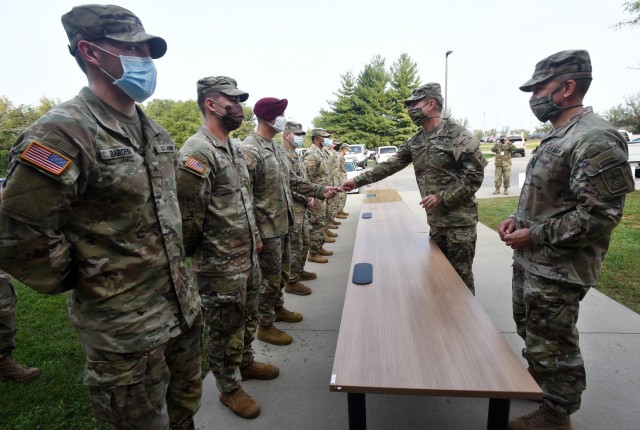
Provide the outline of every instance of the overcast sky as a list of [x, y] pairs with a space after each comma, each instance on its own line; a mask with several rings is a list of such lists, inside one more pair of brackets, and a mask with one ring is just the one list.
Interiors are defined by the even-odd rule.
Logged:
[[[603, 113], [640, 89], [640, 64], [640, 28], [612, 29], [613, 25], [630, 17], [622, 8], [623, 0], [474, 0], [433, 2], [424, 0], [324, 0], [313, 2], [302, 0], [239, 0], [235, 1], [197, 0], [131, 0], [118, 3], [140, 16], [147, 32], [164, 38], [168, 44], [168, 53], [156, 62], [159, 74], [155, 97], [179, 100], [195, 99], [195, 81], [205, 76], [224, 75], [236, 78], [240, 88], [250, 93], [249, 106], [262, 97], [289, 98], [287, 116], [310, 127], [313, 119], [340, 86], [340, 75], [351, 70], [356, 76], [375, 55], [380, 54], [390, 66], [404, 51], [417, 63], [422, 82], [445, 82], [445, 52], [453, 51], [448, 60], [448, 104], [456, 118], [468, 118], [471, 129], [512, 127], [532, 130], [539, 124], [528, 108], [529, 95], [519, 91], [517, 87], [530, 78], [536, 62], [553, 53], [567, 49], [587, 49], [591, 54], [594, 80], [584, 103]], [[63, 0], [4, 0], [2, 6], [0, 92], [15, 104], [37, 104], [41, 96], [65, 100], [73, 97], [87, 81], [66, 49], [68, 41], [59, 17], [79, 3]]]

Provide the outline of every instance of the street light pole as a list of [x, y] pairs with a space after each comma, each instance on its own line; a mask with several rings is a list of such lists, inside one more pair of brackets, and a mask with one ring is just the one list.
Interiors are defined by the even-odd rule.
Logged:
[[445, 61], [445, 95], [444, 106], [444, 110], [443, 114], [448, 115], [447, 111], [448, 93], [448, 56], [454, 51], [448, 51], [446, 52]]

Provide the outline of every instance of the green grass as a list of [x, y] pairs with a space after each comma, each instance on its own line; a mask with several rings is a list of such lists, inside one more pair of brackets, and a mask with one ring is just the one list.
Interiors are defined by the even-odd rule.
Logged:
[[[640, 190], [628, 195], [625, 207], [625, 213], [621, 222], [613, 232], [611, 244], [595, 288], [638, 313], [640, 313], [640, 279], [638, 275], [640, 267], [640, 219]], [[479, 221], [497, 231], [499, 223], [516, 210], [518, 202], [518, 196], [508, 198], [479, 199]]]

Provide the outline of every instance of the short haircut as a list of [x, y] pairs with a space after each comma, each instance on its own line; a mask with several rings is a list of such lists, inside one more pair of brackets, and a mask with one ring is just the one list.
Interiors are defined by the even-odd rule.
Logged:
[[204, 115], [205, 113], [205, 102], [207, 98], [213, 99], [217, 101], [220, 98], [221, 94], [219, 91], [214, 91], [207, 93], [198, 95], [197, 103], [202, 114]]

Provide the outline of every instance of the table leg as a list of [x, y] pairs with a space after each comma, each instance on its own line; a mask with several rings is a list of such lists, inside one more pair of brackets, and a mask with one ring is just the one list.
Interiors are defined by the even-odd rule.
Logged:
[[487, 430], [507, 430], [508, 426], [510, 407], [510, 399], [497, 399], [491, 398], [489, 401], [489, 408], [487, 426]]
[[365, 393], [348, 393], [348, 403], [349, 425], [349, 430], [366, 430], [366, 412]]

